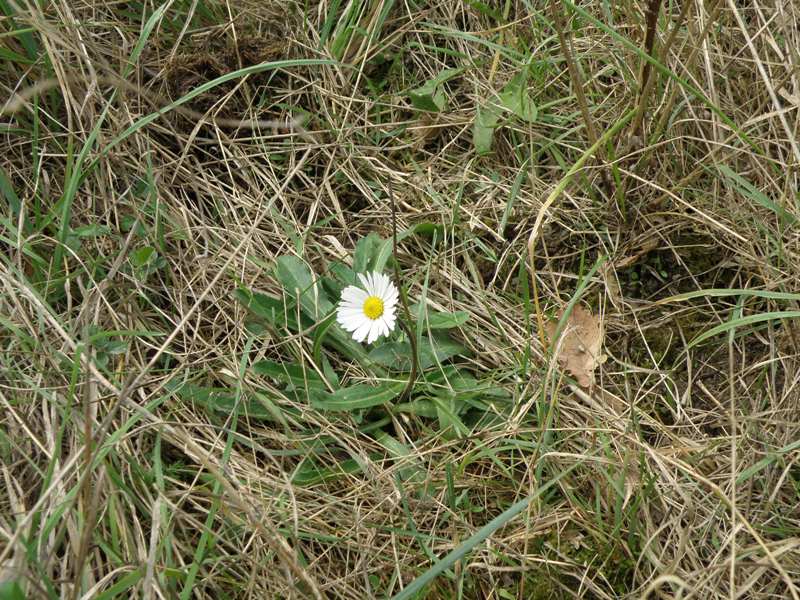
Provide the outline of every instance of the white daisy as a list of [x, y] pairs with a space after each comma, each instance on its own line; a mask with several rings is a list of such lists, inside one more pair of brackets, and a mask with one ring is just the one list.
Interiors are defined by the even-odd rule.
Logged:
[[337, 312], [337, 321], [346, 330], [352, 333], [354, 341], [372, 343], [382, 335], [387, 335], [394, 329], [396, 321], [396, 308], [399, 294], [397, 289], [388, 276], [378, 272], [357, 275], [363, 287], [349, 286], [343, 290], [340, 303]]

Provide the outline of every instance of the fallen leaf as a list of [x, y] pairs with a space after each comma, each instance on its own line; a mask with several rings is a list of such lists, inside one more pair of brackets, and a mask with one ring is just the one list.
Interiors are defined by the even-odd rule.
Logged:
[[[561, 334], [561, 340], [554, 339], [556, 331], [558, 320], [548, 323], [548, 336], [550, 340], [550, 347], [558, 354], [557, 358], [562, 367], [572, 375], [581, 387], [591, 389], [595, 384], [594, 371], [597, 366], [603, 362], [602, 350], [603, 334], [602, 325], [600, 319], [579, 305], [575, 305], [572, 310]], [[563, 309], [558, 316], [559, 321], [563, 313]]]

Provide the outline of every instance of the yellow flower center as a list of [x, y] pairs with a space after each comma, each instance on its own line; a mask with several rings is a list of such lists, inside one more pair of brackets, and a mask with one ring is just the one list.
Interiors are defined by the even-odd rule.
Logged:
[[363, 310], [365, 316], [372, 320], [378, 319], [384, 313], [384, 303], [379, 297], [371, 296], [364, 301]]

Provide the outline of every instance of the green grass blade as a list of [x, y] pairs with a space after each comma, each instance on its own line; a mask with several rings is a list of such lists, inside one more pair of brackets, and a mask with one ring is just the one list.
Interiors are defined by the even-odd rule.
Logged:
[[440, 575], [468, 554], [477, 546], [527, 508], [529, 504], [538, 498], [576, 468], [579, 463], [575, 463], [539, 488], [532, 494], [516, 503], [481, 528], [442, 559], [415, 580], [399, 593], [394, 596], [392, 600], [409, 600]]
[[758, 314], [731, 320], [714, 327], [696, 337], [687, 345], [687, 349], [691, 348], [710, 338], [735, 328], [754, 324], [779, 319], [791, 319], [800, 318], [800, 311], [796, 310], [790, 311], [779, 311], [763, 313]]

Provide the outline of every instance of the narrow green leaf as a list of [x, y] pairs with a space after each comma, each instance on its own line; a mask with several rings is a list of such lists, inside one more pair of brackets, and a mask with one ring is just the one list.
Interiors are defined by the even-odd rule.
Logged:
[[575, 463], [539, 488], [532, 494], [516, 503], [482, 527], [474, 534], [461, 543], [441, 560], [437, 562], [424, 573], [413, 581], [400, 592], [394, 596], [392, 600], [409, 600], [413, 598], [441, 574], [465, 557], [477, 546], [527, 508], [529, 504], [538, 498], [576, 468], [579, 463]]
[[703, 297], [715, 297], [746, 296], [777, 300], [800, 301], [800, 293], [773, 292], [764, 290], [753, 290], [737, 288], [711, 288], [713, 289], [699, 290], [680, 294], [662, 299], [658, 303], [676, 302]]
[[800, 439], [795, 441], [773, 452], [749, 467], [743, 470], [738, 476], [736, 480], [737, 484], [743, 484], [761, 471], [775, 463], [781, 457], [800, 448]]
[[721, 333], [725, 333], [732, 329], [757, 323], [779, 319], [793, 318], [800, 318], [800, 311], [794, 310], [790, 311], [779, 311], [762, 313], [731, 320], [714, 327], [697, 336], [687, 345], [687, 349], [694, 347], [704, 341]]
[[[444, 229], [443, 226], [428, 222], [423, 222], [414, 225], [397, 234], [397, 242], [398, 244], [410, 236], [415, 234], [426, 235], [442, 234]], [[391, 237], [384, 241], [376, 258], [373, 265], [373, 270], [381, 272], [384, 270], [389, 259], [392, 256], [393, 242]]]
[[793, 224], [797, 222], [797, 217], [789, 212], [783, 207], [778, 205], [746, 179], [731, 169], [726, 165], [717, 165], [717, 169], [722, 173], [730, 184], [743, 196], [775, 213], [785, 224]]
[[[136, 585], [144, 576], [144, 569], [141, 567], [126, 575], [106, 590], [98, 595], [94, 596], [95, 600], [111, 600], [126, 592]], [[125, 598], [129, 597], [126, 593]]]
[[330, 411], [352, 411], [370, 408], [381, 405], [392, 400], [400, 394], [405, 386], [405, 382], [382, 382], [375, 386], [364, 384], [357, 384], [346, 388], [342, 388], [332, 393], [322, 393], [313, 395], [311, 400], [314, 407], [321, 410]]

